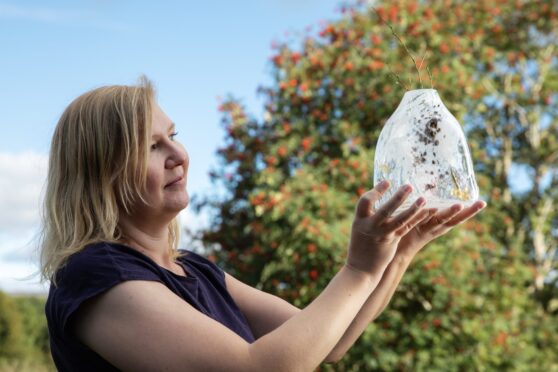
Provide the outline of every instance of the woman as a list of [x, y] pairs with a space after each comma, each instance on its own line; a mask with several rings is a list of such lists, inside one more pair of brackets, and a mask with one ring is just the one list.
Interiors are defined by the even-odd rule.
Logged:
[[157, 104], [150, 82], [143, 78], [139, 85], [102, 87], [83, 94], [70, 104], [61, 117], [53, 136], [45, 201], [42, 259], [43, 276], [52, 282], [46, 308], [53, 359], [60, 371], [113, 370], [262, 371], [311, 371], [324, 361], [335, 361], [342, 357], [366, 327], [386, 306], [413, 256], [427, 243], [480, 211], [485, 203], [478, 202], [467, 208], [457, 205], [440, 212], [424, 208], [425, 200], [421, 197], [407, 210], [396, 216], [391, 215], [411, 193], [411, 186], [404, 186], [378, 211], [373, 210], [374, 203], [390, 186], [385, 181], [361, 197], [356, 207], [346, 262], [320, 295], [304, 309], [299, 309], [278, 298], [244, 284], [193, 252], [177, 252], [178, 231], [176, 216], [189, 202], [186, 188], [189, 159], [186, 151], [175, 139], [175, 126]]

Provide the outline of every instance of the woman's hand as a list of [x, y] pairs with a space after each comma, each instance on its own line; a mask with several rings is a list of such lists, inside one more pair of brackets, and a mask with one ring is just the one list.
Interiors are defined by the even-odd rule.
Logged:
[[439, 211], [435, 209], [427, 209], [429, 217], [421, 221], [412, 228], [400, 241], [397, 251], [398, 255], [408, 258], [411, 258], [427, 244], [434, 239], [447, 233], [454, 227], [464, 222], [472, 217], [485, 208], [486, 203], [482, 201], [477, 201], [467, 208], [463, 209], [462, 204], [456, 204], [446, 209]]
[[374, 204], [385, 192], [390, 187], [389, 182], [383, 181], [374, 188], [361, 196], [357, 205], [355, 216], [352, 226], [352, 230], [347, 261], [346, 265], [350, 268], [374, 275], [381, 273], [392, 259], [395, 254], [399, 241], [429, 215], [428, 211], [422, 209], [426, 201], [422, 197], [416, 200], [411, 207], [395, 216], [391, 214], [407, 199], [413, 188], [409, 185], [402, 186], [379, 210], [374, 211]]

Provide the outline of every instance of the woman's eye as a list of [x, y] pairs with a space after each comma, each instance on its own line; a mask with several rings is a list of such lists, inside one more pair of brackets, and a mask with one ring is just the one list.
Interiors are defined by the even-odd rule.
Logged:
[[[160, 143], [159, 142], [155, 142], [150, 146], [151, 150], [156, 150], [160, 147]], [[179, 133], [178, 132], [174, 132], [170, 134], [169, 133], [169, 138], [172, 142], [173, 141], [175, 140], [175, 136]]]

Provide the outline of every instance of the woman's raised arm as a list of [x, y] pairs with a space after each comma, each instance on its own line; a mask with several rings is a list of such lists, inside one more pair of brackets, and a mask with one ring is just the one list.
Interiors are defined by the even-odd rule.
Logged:
[[410, 192], [410, 187], [404, 187], [375, 214], [372, 207], [374, 202], [387, 188], [387, 184], [382, 184], [362, 197], [357, 205], [347, 262], [318, 297], [304, 309], [295, 314], [278, 327], [249, 344], [226, 327], [195, 309], [158, 282], [132, 281], [121, 283], [88, 303], [78, 311], [72, 326], [78, 339], [120, 369], [213, 371], [258, 371], [271, 368], [277, 371], [312, 371], [327, 357], [349, 327], [362, 307], [378, 284], [386, 267], [394, 255], [404, 227], [411, 221], [418, 223], [416, 216], [423, 204], [421, 200], [408, 210], [395, 217], [391, 217], [391, 212], [401, 205]]

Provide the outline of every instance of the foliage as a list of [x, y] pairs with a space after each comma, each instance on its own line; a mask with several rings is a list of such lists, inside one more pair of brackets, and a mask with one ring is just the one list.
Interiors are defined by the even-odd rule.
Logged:
[[22, 354], [22, 350], [21, 345], [23, 337], [21, 322], [22, 324], [21, 316], [18, 311], [14, 300], [8, 296], [1, 292], [0, 293], [0, 358], [9, 358], [20, 357]]
[[[557, 294], [558, 200], [558, 61], [557, 57], [558, 3], [552, 0], [505, 0], [483, 1], [445, 0], [375, 1], [375, 10], [364, 2], [343, 6], [342, 18], [322, 24], [318, 33], [305, 35], [300, 46], [291, 40], [276, 44], [271, 60], [273, 84], [261, 88], [266, 110], [263, 120], [250, 116], [238, 99], [231, 97], [221, 104], [226, 143], [219, 151], [220, 165], [210, 176], [227, 193], [196, 201], [196, 206], [212, 212], [212, 225], [200, 236], [210, 253], [221, 265], [242, 280], [303, 306], [316, 297], [343, 262], [354, 205], [359, 195], [371, 186], [374, 147], [383, 124], [394, 110], [406, 89], [434, 86], [452, 113], [460, 119], [468, 136], [482, 195], [489, 205], [483, 215], [422, 251], [407, 273], [392, 303], [337, 366], [323, 368], [352, 371], [408, 369], [415, 370], [550, 370], [558, 368], [558, 357], [553, 348], [558, 341], [558, 298]], [[405, 49], [393, 34], [392, 29], [405, 44]]]
[[31, 359], [50, 361], [50, 349], [48, 331], [46, 319], [44, 312], [45, 302], [43, 298], [22, 296], [16, 298], [16, 304], [19, 311], [22, 316], [22, 327], [24, 335], [24, 347], [27, 351], [27, 355], [32, 357]]
[[44, 311], [45, 299], [29, 296], [21, 296], [13, 297], [0, 292], [0, 371], [17, 371], [26, 370], [43, 371], [55, 370], [50, 354], [47, 325]]

